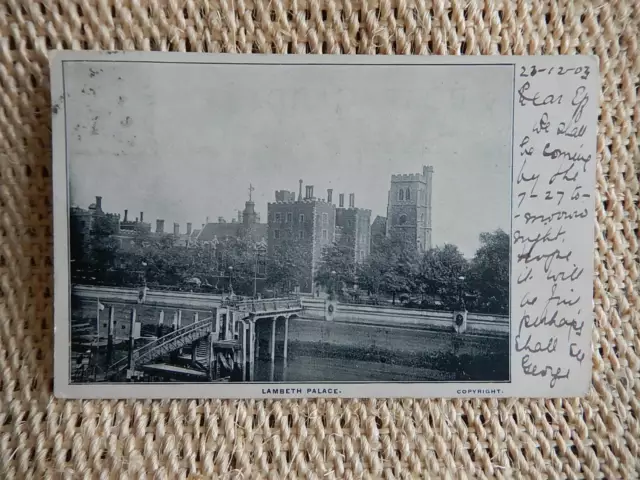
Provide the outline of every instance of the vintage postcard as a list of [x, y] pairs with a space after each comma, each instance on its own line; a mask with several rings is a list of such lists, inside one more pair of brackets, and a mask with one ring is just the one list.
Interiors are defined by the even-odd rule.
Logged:
[[55, 394], [67, 398], [488, 397], [563, 397], [584, 395], [591, 381], [592, 286], [597, 114], [599, 90], [597, 59], [590, 57], [476, 57], [282, 56], [99, 52], [61, 52], [51, 59], [55, 248]]

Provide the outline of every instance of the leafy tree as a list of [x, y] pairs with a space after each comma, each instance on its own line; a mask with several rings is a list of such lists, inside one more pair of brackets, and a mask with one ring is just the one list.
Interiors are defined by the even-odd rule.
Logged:
[[456, 246], [451, 244], [447, 244], [442, 247], [436, 247], [424, 253], [420, 259], [416, 281], [417, 290], [423, 295], [436, 295], [440, 297], [444, 305], [448, 308], [460, 308], [460, 298], [463, 292], [464, 281], [468, 268], [468, 262]]
[[468, 286], [476, 295], [471, 307], [476, 311], [495, 314], [508, 314], [509, 303], [510, 241], [509, 235], [500, 229], [489, 233], [481, 233], [480, 238], [481, 244], [470, 264], [468, 279]]
[[345, 243], [332, 244], [324, 248], [321, 261], [314, 280], [318, 284], [326, 288], [331, 295], [336, 294], [353, 285], [357, 282], [357, 273], [354, 249]]
[[397, 295], [411, 292], [415, 289], [416, 267], [418, 256], [415, 244], [408, 238], [400, 234], [395, 234], [381, 239], [360, 271], [359, 279], [362, 286], [370, 292], [375, 294], [384, 293], [392, 295], [394, 305]]
[[292, 290], [296, 286], [300, 286], [304, 285], [310, 275], [310, 263], [309, 258], [310, 252], [307, 252], [304, 247], [290, 241], [285, 241], [275, 247], [271, 255], [267, 258], [266, 273], [266, 285], [271, 288], [281, 292], [287, 292]]

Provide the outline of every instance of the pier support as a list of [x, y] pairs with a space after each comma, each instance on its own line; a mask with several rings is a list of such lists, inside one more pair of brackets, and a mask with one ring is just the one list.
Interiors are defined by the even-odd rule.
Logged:
[[247, 349], [248, 345], [247, 338], [247, 326], [245, 322], [241, 323], [242, 347], [242, 382], [247, 380], [246, 376], [247, 358]]
[[210, 381], [214, 380], [213, 361], [213, 354], [214, 356], [213, 347], [214, 335], [212, 331], [207, 337], [208, 342], [207, 359], [208, 377]]
[[288, 344], [289, 324], [289, 316], [285, 317], [284, 337], [284, 341], [283, 356], [285, 360], [285, 362], [288, 357]]
[[276, 317], [274, 317], [271, 322], [271, 330], [270, 351], [270, 359], [272, 364], [274, 363], [275, 359], [275, 353], [276, 331]]
[[129, 341], [128, 362], [129, 369], [132, 373], [134, 369], [133, 353], [135, 346], [134, 329], [136, 321], [136, 309], [132, 307], [130, 315], [129, 336]]
[[255, 349], [256, 342], [255, 325], [255, 320], [251, 319], [249, 323], [249, 378], [250, 381], [254, 381], [255, 359], [256, 354]]
[[107, 328], [107, 342], [106, 363], [107, 367], [111, 365], [112, 361], [113, 347], [114, 323], [114, 315], [115, 307], [110, 305], [109, 310], [109, 318]]
[[197, 351], [199, 343], [199, 341], [197, 340], [192, 343], [191, 358], [191, 362], [194, 366], [196, 364], [197, 360]]
[[254, 320], [254, 338], [253, 342], [255, 343], [255, 359], [259, 359], [260, 357], [260, 336], [258, 331], [257, 322], [258, 321]]
[[164, 310], [159, 311], [159, 316], [157, 326], [157, 337], [161, 337], [163, 334], [164, 316]]

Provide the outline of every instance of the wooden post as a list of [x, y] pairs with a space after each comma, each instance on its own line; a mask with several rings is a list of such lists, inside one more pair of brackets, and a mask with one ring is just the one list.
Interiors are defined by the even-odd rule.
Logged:
[[178, 310], [177, 319], [177, 327], [178, 329], [181, 328], [182, 324], [182, 310]]
[[113, 346], [114, 324], [114, 311], [115, 307], [110, 305], [109, 310], [109, 317], [107, 331], [107, 342], [106, 363], [107, 369], [111, 365], [112, 361]]
[[285, 360], [288, 358], [288, 341], [289, 325], [289, 321], [290, 317], [288, 315], [285, 319], [284, 341], [284, 345], [283, 356]]
[[133, 353], [135, 346], [134, 331], [134, 327], [136, 320], [136, 309], [132, 307], [130, 317], [130, 322], [129, 329], [130, 327], [129, 339], [129, 343], [128, 360], [129, 370], [133, 372], [134, 368]]
[[256, 342], [255, 327], [255, 320], [250, 318], [249, 329], [249, 373], [250, 381], [254, 381], [255, 369], [255, 358], [256, 354], [255, 349]]
[[273, 317], [271, 324], [271, 330], [270, 351], [270, 359], [272, 364], [274, 363], [275, 359], [275, 352], [276, 330], [276, 317]]
[[199, 316], [198, 312], [194, 312], [194, 323], [197, 323], [199, 318]]

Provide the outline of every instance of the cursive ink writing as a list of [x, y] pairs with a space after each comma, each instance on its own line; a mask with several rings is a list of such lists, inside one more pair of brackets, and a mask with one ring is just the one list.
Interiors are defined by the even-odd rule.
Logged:
[[544, 379], [552, 390], [560, 382], [568, 382], [572, 371], [580, 371], [588, 352], [586, 328], [587, 324], [583, 314], [587, 305], [584, 287], [585, 264], [591, 261], [576, 245], [583, 245], [592, 207], [590, 192], [584, 190], [585, 181], [592, 170], [595, 156], [594, 143], [589, 147], [587, 133], [592, 131], [587, 121], [593, 121], [593, 92], [585, 82], [591, 71], [588, 66], [573, 66], [546, 62], [542, 67], [534, 63], [521, 66], [515, 90], [517, 107], [528, 120], [517, 125], [514, 141], [514, 211], [512, 231], [513, 286], [519, 293], [512, 304], [519, 320], [513, 346], [521, 373], [532, 379]]

